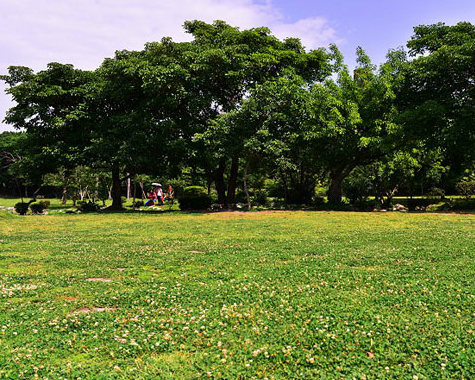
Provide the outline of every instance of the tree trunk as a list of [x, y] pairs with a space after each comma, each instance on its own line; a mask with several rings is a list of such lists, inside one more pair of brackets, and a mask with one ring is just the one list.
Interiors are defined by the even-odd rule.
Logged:
[[228, 182], [227, 195], [227, 202], [226, 202], [228, 207], [233, 207], [235, 203], [235, 197], [237, 182], [239, 163], [239, 159], [237, 155], [233, 156], [230, 171], [230, 177]]
[[131, 174], [127, 173], [127, 199], [128, 201], [131, 197], [131, 182], [130, 175]]
[[332, 203], [341, 203], [342, 199], [342, 182], [350, 173], [353, 170], [354, 166], [347, 168], [333, 171], [330, 176], [331, 182], [328, 192], [328, 201]]
[[246, 195], [247, 207], [249, 211], [251, 208], [250, 198], [248, 189], [247, 184], [247, 175], [250, 162], [249, 159], [248, 159], [245, 166], [243, 180], [244, 191]]
[[24, 203], [23, 195], [21, 194], [23, 194], [19, 183], [17, 179], [15, 177], [15, 181], [17, 185], [19, 193], [21, 200], [22, 203]]
[[209, 197], [211, 194], [211, 188], [213, 181], [213, 176], [211, 172], [207, 170], [206, 172], [207, 188], [207, 193]]
[[139, 184], [141, 188], [141, 198], [143, 203], [144, 201], [144, 200], [146, 197], [146, 195], [144, 191], [144, 184], [143, 182], [139, 182]]
[[286, 205], [288, 204], [289, 196], [289, 189], [286, 175], [283, 170], [280, 170], [281, 175], [284, 189], [284, 204]]
[[224, 206], [225, 207], [227, 206], [226, 199], [226, 190], [224, 180], [225, 163], [221, 162], [215, 172], [215, 182], [216, 190], [218, 194], [218, 203]]
[[134, 176], [133, 192], [133, 208], [135, 211], [136, 207], [136, 189], [137, 191], [136, 183], [136, 179]]
[[62, 193], [61, 204], [64, 205], [66, 204], [67, 200], [67, 189], [68, 188], [64, 187]]
[[114, 167], [112, 170], [112, 189], [111, 193], [112, 197], [112, 204], [110, 208], [113, 210], [121, 210], [122, 208], [122, 202], [121, 195], [122, 197], [121, 188], [120, 172], [118, 167]]

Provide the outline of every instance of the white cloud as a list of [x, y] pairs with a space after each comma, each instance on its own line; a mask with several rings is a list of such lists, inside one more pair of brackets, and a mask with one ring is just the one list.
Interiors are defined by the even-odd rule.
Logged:
[[[324, 18], [317, 17], [304, 19], [291, 23], [286, 22], [282, 13], [274, 7], [272, 1], [246, 0], [177, 0], [173, 1], [155, 0], [0, 0], [0, 74], [4, 74], [9, 65], [22, 65], [31, 67], [36, 70], [43, 69], [48, 62], [72, 63], [77, 67], [85, 69], [95, 69], [105, 57], [112, 56], [115, 50], [127, 49], [132, 50], [141, 49], [145, 42], [156, 41], [167, 35], [178, 41], [189, 39], [182, 27], [184, 21], [197, 19], [209, 22], [219, 19], [242, 28], [268, 26], [278, 38], [299, 37], [307, 48], [315, 48], [339, 41], [336, 33]], [[11, 103], [7, 96], [3, 94], [4, 85], [0, 83], [0, 120]], [[0, 131], [8, 128], [0, 123]]]
[[301, 19], [294, 23], [278, 23], [274, 24], [272, 29], [275, 35], [280, 38], [293, 37], [299, 37], [301, 40], [303, 45], [308, 49], [314, 49], [319, 47], [326, 46], [330, 43], [337, 43], [343, 41], [339, 38], [338, 38], [335, 30], [329, 26], [326, 19], [319, 17]]

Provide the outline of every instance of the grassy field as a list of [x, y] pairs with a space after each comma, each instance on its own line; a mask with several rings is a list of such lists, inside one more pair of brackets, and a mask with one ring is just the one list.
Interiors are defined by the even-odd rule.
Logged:
[[23, 217], [0, 211], [0, 378], [98, 379], [475, 379], [475, 262], [475, 215], [447, 214], [284, 212], [235, 213], [179, 213], [147, 214], [135, 213], [29, 216]]

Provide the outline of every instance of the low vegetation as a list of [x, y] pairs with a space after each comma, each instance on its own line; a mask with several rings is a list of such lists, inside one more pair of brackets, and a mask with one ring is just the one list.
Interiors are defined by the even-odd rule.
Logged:
[[102, 214], [22, 216], [0, 211], [0, 378], [165, 379], [299, 379], [303, 378], [474, 379], [475, 284], [471, 280], [475, 274], [473, 259], [475, 216], [450, 214], [285, 212], [229, 213]]

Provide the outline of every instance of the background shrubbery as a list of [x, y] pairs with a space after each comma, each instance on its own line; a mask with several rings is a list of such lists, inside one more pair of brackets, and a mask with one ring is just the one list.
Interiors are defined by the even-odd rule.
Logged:
[[206, 191], [203, 187], [199, 186], [190, 186], [184, 188], [182, 193], [179, 197], [179, 205], [181, 210], [204, 210], [210, 208], [211, 204], [211, 197], [207, 195]]

